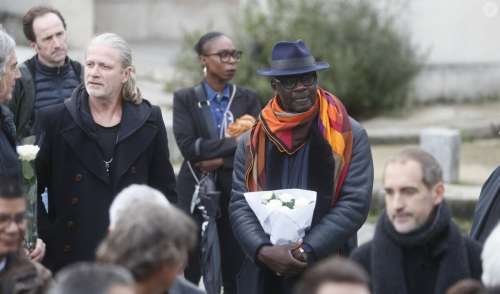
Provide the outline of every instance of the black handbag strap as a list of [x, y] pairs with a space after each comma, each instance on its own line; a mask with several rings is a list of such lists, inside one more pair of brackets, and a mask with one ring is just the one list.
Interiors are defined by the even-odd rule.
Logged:
[[214, 139], [218, 137], [217, 131], [214, 125], [211, 111], [210, 107], [210, 103], [207, 99], [206, 94], [201, 83], [194, 87], [194, 91], [197, 99], [197, 106], [200, 110], [208, 132], [210, 138]]

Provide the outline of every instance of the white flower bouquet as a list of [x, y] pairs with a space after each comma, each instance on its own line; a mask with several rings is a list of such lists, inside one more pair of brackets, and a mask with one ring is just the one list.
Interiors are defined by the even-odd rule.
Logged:
[[17, 147], [17, 153], [21, 162], [23, 178], [27, 199], [28, 206], [27, 209], [27, 219], [28, 223], [25, 240], [26, 248], [31, 251], [35, 247], [38, 236], [37, 231], [37, 181], [34, 166], [34, 161], [39, 150], [39, 147], [35, 145], [22, 145]]
[[303, 238], [306, 230], [310, 227], [316, 202], [316, 192], [314, 191], [299, 189], [284, 189], [280, 190], [253, 192], [244, 193], [245, 198], [251, 208], [257, 217], [263, 229], [270, 237], [272, 243], [276, 245], [288, 244], [293, 242], [297, 242]]

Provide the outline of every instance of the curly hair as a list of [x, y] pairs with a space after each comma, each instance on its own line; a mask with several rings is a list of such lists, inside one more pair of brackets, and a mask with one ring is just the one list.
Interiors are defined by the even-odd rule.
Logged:
[[118, 264], [128, 269], [137, 281], [143, 281], [159, 270], [164, 266], [176, 266], [186, 262], [188, 253], [195, 245], [197, 228], [194, 222], [181, 211], [173, 206], [160, 206], [150, 203], [139, 203], [124, 210], [122, 215], [118, 220], [115, 227], [103, 241], [97, 251], [97, 261]]

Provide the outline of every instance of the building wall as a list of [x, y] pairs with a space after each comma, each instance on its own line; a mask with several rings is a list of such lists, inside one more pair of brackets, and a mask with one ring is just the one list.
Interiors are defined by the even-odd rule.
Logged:
[[159, 40], [176, 40], [181, 39], [185, 31], [215, 29], [225, 31], [231, 31], [231, 25], [230, 16], [238, 12], [239, 0], [167, 0], [163, 1], [153, 0], [101, 0], [96, 2], [95, 10], [96, 20], [96, 32], [113, 31], [125, 37], [127, 40], [136, 41], [148, 39]]
[[89, 41], [93, 34], [95, 25], [94, 16], [94, 0], [80, 0], [76, 1], [60, 0], [0, 0], [0, 12], [7, 21], [4, 25], [9, 33], [11, 33], [19, 44], [27, 44], [22, 31], [22, 16], [32, 7], [36, 5], [50, 5], [60, 10], [66, 21], [68, 30], [68, 42], [71, 47], [81, 48]]

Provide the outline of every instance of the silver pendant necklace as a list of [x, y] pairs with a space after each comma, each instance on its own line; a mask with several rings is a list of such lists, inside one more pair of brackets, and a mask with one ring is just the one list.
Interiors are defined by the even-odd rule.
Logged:
[[108, 161], [104, 160], [103, 159], [105, 169], [109, 176], [110, 170], [110, 166], [113, 160], [113, 157], [111, 157]]

